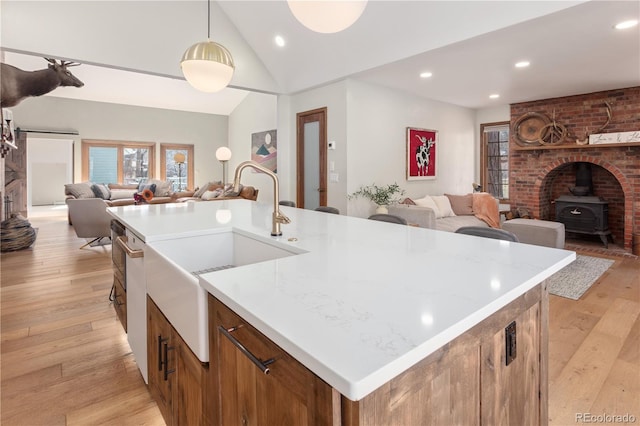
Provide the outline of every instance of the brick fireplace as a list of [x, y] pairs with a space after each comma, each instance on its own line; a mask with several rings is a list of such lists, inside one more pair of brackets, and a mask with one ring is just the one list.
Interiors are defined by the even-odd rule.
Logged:
[[633, 235], [640, 235], [640, 144], [577, 145], [575, 139], [584, 139], [587, 132], [593, 132], [607, 121], [606, 101], [611, 107], [612, 119], [602, 133], [626, 132], [640, 130], [640, 87], [622, 89], [522, 103], [511, 105], [511, 127], [521, 115], [529, 111], [543, 113], [549, 117], [555, 116], [556, 121], [564, 125], [572, 136], [571, 141], [565, 141], [560, 145], [527, 146], [522, 147], [516, 143], [512, 132], [510, 146], [510, 200], [512, 208], [527, 207], [536, 219], [555, 220], [555, 200], [562, 195], [570, 195], [569, 188], [576, 185], [576, 166], [578, 162], [589, 163], [592, 171], [593, 193], [608, 202], [608, 212], [609, 228], [617, 244], [630, 252], [633, 244]]

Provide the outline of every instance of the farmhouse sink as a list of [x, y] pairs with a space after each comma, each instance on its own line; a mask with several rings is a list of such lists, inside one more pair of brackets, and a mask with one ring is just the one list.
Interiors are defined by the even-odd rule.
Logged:
[[160, 241], [148, 243], [145, 248], [145, 269], [147, 284], [147, 292], [176, 330], [202, 362], [209, 361], [208, 346], [208, 329], [207, 292], [199, 284], [198, 275], [204, 273], [278, 259], [302, 253], [283, 244], [243, 233], [234, 230], [197, 236]]

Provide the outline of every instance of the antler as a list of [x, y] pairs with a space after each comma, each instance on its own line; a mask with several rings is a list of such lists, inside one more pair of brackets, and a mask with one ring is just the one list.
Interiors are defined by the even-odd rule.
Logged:
[[611, 105], [607, 102], [605, 101], [604, 103], [607, 109], [607, 117], [608, 117], [606, 121], [601, 127], [597, 129], [594, 133], [599, 133], [607, 127], [610, 122], [612, 118], [612, 110]]
[[82, 64], [71, 61], [61, 61], [61, 66], [65, 67], [69, 67], [81, 65]]
[[47, 57], [43, 58], [49, 62], [49, 63], [53, 64], [57, 64], [57, 63], [56, 59], [52, 58], [45, 58]]

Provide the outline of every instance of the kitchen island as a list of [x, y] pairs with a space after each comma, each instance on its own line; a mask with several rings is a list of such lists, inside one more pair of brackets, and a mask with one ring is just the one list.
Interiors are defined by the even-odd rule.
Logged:
[[[231, 311], [332, 389], [332, 417], [341, 417], [344, 424], [382, 423], [384, 416], [372, 417], [367, 410], [394, 409], [387, 403], [369, 404], [369, 400], [382, 398], [382, 391], [395, 380], [413, 383], [405, 393], [403, 404], [421, 404], [418, 393], [448, 413], [457, 405], [466, 405], [464, 417], [448, 417], [515, 422], [514, 413], [526, 416], [529, 423], [546, 424], [546, 325], [547, 291], [543, 280], [576, 259], [573, 252], [367, 220], [285, 207], [280, 208], [291, 220], [280, 237], [269, 237], [272, 206], [243, 199], [213, 203], [189, 203], [185, 206], [167, 204], [108, 209], [112, 215], [143, 240], [149, 249], [207, 235], [237, 233], [288, 253], [283, 257], [199, 274], [199, 285], [212, 301]], [[212, 366], [220, 360], [213, 355], [220, 340], [210, 318], [205, 329], [210, 341], [209, 360]], [[494, 388], [508, 386], [525, 387], [525, 391], [502, 390], [522, 395], [522, 401], [513, 402], [514, 408], [501, 412], [512, 403]], [[214, 370], [208, 392], [222, 392], [217, 374]], [[432, 379], [416, 380], [416, 374], [426, 374], [429, 369]], [[462, 395], [477, 395], [464, 401], [452, 401]], [[483, 394], [489, 385], [493, 404]], [[532, 395], [541, 401], [535, 404], [527, 400]], [[521, 374], [511, 374], [508, 370], [518, 368]], [[275, 374], [277, 358], [270, 367]], [[449, 371], [446, 378], [436, 372]]]

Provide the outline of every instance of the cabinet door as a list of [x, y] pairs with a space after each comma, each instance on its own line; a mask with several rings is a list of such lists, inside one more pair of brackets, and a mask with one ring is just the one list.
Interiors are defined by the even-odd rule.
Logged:
[[111, 300], [118, 318], [126, 333], [127, 331], [127, 295], [125, 291], [119, 274], [114, 274], [114, 280], [112, 289]]
[[[217, 388], [220, 400], [219, 413], [220, 424], [227, 425], [319, 425], [328, 425], [333, 423], [333, 395], [331, 387], [320, 379], [221, 303], [214, 299], [214, 312], [210, 312], [214, 317], [210, 324], [215, 327], [214, 342], [215, 353], [211, 354], [211, 361], [216, 363]], [[225, 333], [219, 327], [233, 331]]]
[[169, 323], [164, 316], [151, 299], [147, 297], [147, 330], [148, 375], [149, 389], [152, 396], [158, 405], [164, 419], [168, 426], [172, 425], [173, 416], [172, 399], [172, 390], [174, 385], [175, 375], [175, 351], [171, 335], [172, 331]]
[[505, 330], [509, 323], [504, 323], [502, 328], [483, 342], [481, 349], [483, 362], [481, 368], [482, 386], [481, 390], [482, 424], [527, 425], [547, 424], [547, 419], [540, 419], [541, 370], [541, 359], [547, 355], [541, 356], [541, 332], [540, 327], [541, 305], [537, 303], [518, 315], [515, 319], [515, 356], [507, 366], [507, 331]]
[[173, 341], [176, 345], [176, 380], [173, 389], [172, 397], [173, 413], [174, 418], [173, 422], [175, 425], [196, 426], [204, 424], [203, 400], [205, 386], [206, 368], [195, 355], [174, 329], [173, 334]]

